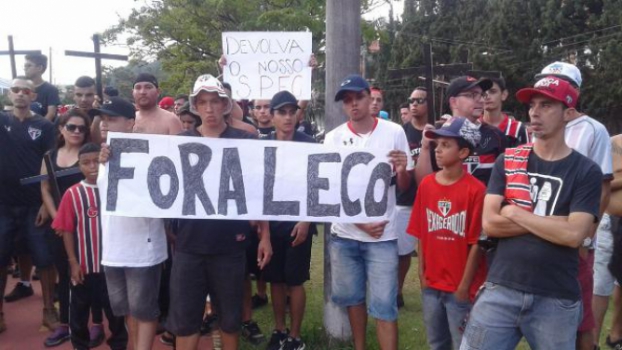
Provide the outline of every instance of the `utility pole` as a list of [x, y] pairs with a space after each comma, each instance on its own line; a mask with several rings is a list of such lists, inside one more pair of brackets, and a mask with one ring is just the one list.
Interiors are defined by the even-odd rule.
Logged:
[[[347, 120], [340, 103], [335, 103], [334, 98], [340, 83], [347, 74], [360, 73], [361, 25], [361, 0], [327, 0], [326, 15], [326, 54], [325, 129], [327, 133]], [[348, 340], [352, 335], [346, 310], [335, 305], [331, 300], [332, 291], [331, 284], [332, 275], [329, 252], [330, 244], [330, 225], [326, 224], [324, 232], [325, 243], [324, 251], [324, 325], [330, 342]]]

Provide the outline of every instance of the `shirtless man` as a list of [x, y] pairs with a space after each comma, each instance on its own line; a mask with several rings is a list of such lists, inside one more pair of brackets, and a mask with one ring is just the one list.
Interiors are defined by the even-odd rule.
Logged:
[[[243, 113], [242, 109], [238, 104], [238, 103], [232, 100], [233, 102], [232, 109], [230, 113], [224, 117], [227, 124], [234, 128], [238, 129], [243, 130], [252, 134], [257, 134], [257, 130], [254, 126], [244, 122], [243, 119]], [[230, 84], [226, 83], [222, 84], [229, 98], [232, 98], [232, 93]]]
[[133, 89], [133, 97], [138, 110], [136, 114], [136, 118], [133, 133], [178, 135], [182, 129], [182, 124], [178, 117], [174, 114], [158, 107], [157, 100], [160, 93], [158, 81], [152, 74], [146, 73], [141, 73], [135, 78]]

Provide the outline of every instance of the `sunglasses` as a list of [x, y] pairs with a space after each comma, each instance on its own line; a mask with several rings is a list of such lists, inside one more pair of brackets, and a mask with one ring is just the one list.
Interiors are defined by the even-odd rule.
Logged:
[[88, 130], [87, 126], [83, 125], [67, 124], [66, 123], [65, 128], [66, 130], [70, 132], [76, 132], [83, 134], [81, 133], [86, 133], [87, 129]]
[[30, 88], [16, 87], [11, 87], [10, 89], [13, 93], [17, 94], [17, 93], [21, 92], [25, 95], [29, 95], [33, 92], [32, 91]]
[[427, 100], [425, 99], [427, 98], [409, 98], [408, 101], [408, 103], [413, 104], [419, 104], [417, 105], [425, 104]]

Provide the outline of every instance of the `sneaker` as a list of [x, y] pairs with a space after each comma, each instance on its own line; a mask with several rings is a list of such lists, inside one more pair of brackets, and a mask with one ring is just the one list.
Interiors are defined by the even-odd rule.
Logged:
[[14, 302], [20, 299], [22, 299], [33, 295], [34, 293], [32, 286], [25, 286], [22, 282], [18, 282], [12, 291], [4, 297], [5, 302]]
[[205, 335], [210, 334], [213, 330], [217, 329], [217, 325], [218, 317], [216, 314], [209, 314], [211, 315], [206, 315], [203, 320], [201, 325], [200, 332], [201, 335]]
[[261, 343], [265, 340], [265, 336], [262, 333], [257, 323], [253, 321], [249, 321], [242, 324], [241, 337], [253, 345], [257, 345]]
[[622, 339], [618, 339], [618, 340], [614, 342], [612, 341], [611, 340], [610, 336], [607, 336], [606, 339], [606, 345], [612, 349], [617, 350], [622, 350]]
[[403, 307], [405, 306], [404, 299], [402, 294], [398, 294], [397, 299], [397, 305], [398, 309]]
[[89, 330], [89, 339], [90, 337], [89, 346], [90, 348], [94, 348], [97, 347], [103, 343], [105, 339], [105, 334], [103, 325], [99, 324], [95, 325], [93, 325]]
[[58, 314], [57, 310], [53, 307], [54, 308], [48, 309], [44, 308], [43, 311], [42, 326], [43, 326], [53, 331], [60, 326], [60, 323]]
[[0, 333], [4, 332], [7, 328], [4, 319], [4, 315], [1, 311], [0, 314]]
[[288, 337], [289, 330], [284, 331], [274, 330], [266, 348], [266, 350], [279, 350], [283, 344], [284, 342]]
[[168, 346], [174, 347], [175, 345], [175, 335], [168, 333], [170, 332], [165, 331], [159, 338], [161, 343]]
[[299, 338], [297, 339], [290, 337], [288, 337], [283, 343], [281, 348], [279, 349], [282, 350], [303, 350], [305, 349], [305, 345], [303, 341]]
[[262, 297], [256, 294], [254, 295], [253, 295], [251, 300], [252, 302], [252, 309], [256, 309], [264, 306], [268, 304], [268, 296]]
[[61, 325], [56, 328], [52, 334], [44, 341], [44, 347], [54, 347], [60, 345], [66, 341], [70, 339], [69, 327], [66, 325]]

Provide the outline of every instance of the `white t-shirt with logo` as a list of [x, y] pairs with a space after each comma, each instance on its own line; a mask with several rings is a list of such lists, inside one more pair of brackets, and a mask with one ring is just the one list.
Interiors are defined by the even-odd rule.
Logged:
[[609, 134], [605, 126], [596, 120], [584, 114], [583, 116], [571, 121], [566, 125], [565, 136], [565, 140], [567, 145], [593, 161], [600, 166], [605, 179], [610, 179], [613, 177], [612, 164], [611, 144]]
[[[372, 131], [367, 134], [358, 134], [351, 128], [349, 123], [345, 123], [339, 126], [327, 134], [324, 141], [325, 145], [337, 147], [346, 147], [369, 148], [396, 150], [400, 150], [404, 152], [408, 155], [410, 151], [409, 145], [404, 131], [402, 126], [392, 122], [376, 118], [377, 123]], [[388, 200], [387, 215], [389, 222], [385, 227], [383, 235], [378, 239], [372, 237], [355, 226], [355, 224], [339, 223], [332, 225], [331, 232], [340, 237], [363, 242], [373, 242], [393, 240], [397, 239], [394, 216], [395, 216], [396, 198], [395, 184], [388, 190]], [[414, 163], [411, 157], [407, 157], [408, 160], [407, 171], [414, 169]]]
[[167, 259], [167, 249], [166, 236], [164, 226], [164, 220], [160, 218], [144, 218], [124, 217], [107, 215], [102, 213], [101, 217], [102, 227], [102, 265], [116, 267], [144, 267], [153, 266], [163, 262]]

